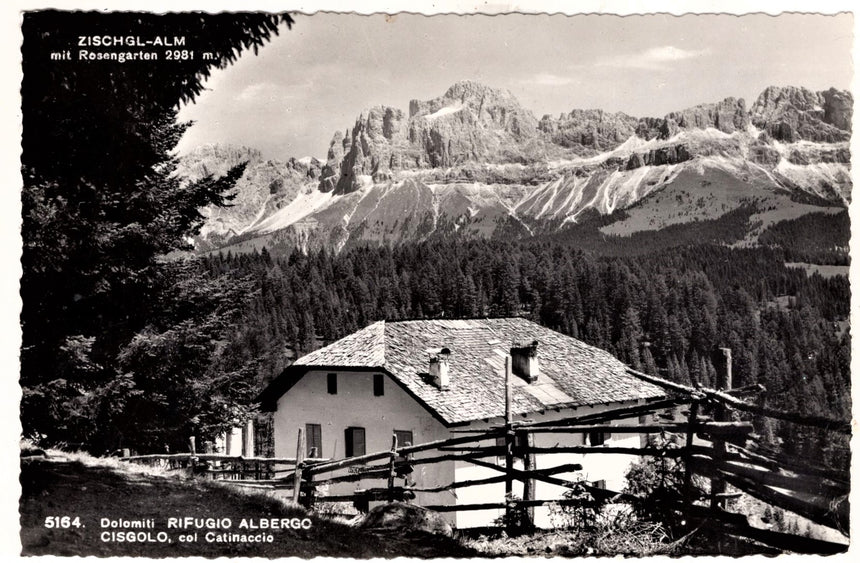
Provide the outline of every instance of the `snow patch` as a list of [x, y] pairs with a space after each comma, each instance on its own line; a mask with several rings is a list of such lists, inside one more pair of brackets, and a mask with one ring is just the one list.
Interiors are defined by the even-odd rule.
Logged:
[[750, 122], [747, 127], [746, 129], [746, 133], [750, 136], [755, 139], [757, 139], [761, 133], [761, 130], [755, 126]]
[[370, 187], [374, 185], [373, 179], [371, 175], [357, 175], [356, 179], [359, 185], [359, 189], [365, 189]]
[[289, 204], [262, 221], [251, 226], [246, 230], [264, 233], [268, 233], [288, 227], [331, 202], [334, 196], [332, 192], [322, 192], [315, 189], [309, 192], [300, 194]]
[[622, 144], [611, 150], [589, 157], [569, 159], [561, 159], [548, 162], [548, 168], [553, 169], [571, 166], [582, 166], [600, 164], [611, 158], [625, 157], [638, 152], [643, 152], [664, 146], [668, 146], [676, 143], [686, 134], [682, 132], [670, 138], [665, 140], [654, 139], [646, 140], [634, 134], [629, 137]]
[[572, 184], [569, 189], [569, 195], [557, 209], [553, 215], [553, 217], [557, 217], [561, 215], [568, 215], [577, 208], [581, 201], [584, 193], [583, 188], [589, 179], [580, 179], [574, 176], [572, 180]]
[[542, 208], [534, 218], [539, 218], [552, 209], [552, 205], [557, 197], [559, 193], [559, 189], [564, 179], [564, 176], [562, 176], [548, 186], [547, 186], [546, 190], [551, 192], [550, 196], [545, 203]]
[[444, 107], [431, 114], [422, 117], [427, 120], [432, 120], [443, 116], [452, 114], [461, 111], [464, 107], [460, 104], [456, 104], [458, 105]]
[[732, 138], [733, 134], [726, 133], [718, 129], [711, 127], [706, 127], [708, 128], [697, 130], [696, 137], [705, 139], [710, 140], [723, 140]]
[[654, 140], [648, 141], [636, 135], [632, 135], [620, 145], [608, 154], [613, 155], [621, 153], [634, 152], [644, 149], [654, 144]]
[[250, 231], [254, 231], [254, 226], [263, 219], [267, 211], [268, 202], [271, 198], [270, 194], [265, 199], [259, 209], [253, 220], [245, 227], [239, 230], [238, 234], [243, 234]]

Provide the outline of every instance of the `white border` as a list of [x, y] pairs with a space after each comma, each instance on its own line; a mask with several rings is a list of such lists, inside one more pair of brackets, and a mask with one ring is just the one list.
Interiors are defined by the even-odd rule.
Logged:
[[[0, 190], [0, 322], [0, 366], [3, 380], [0, 384], [0, 444], [5, 455], [0, 462], [0, 477], [4, 486], [0, 487], [0, 554], [19, 558], [20, 550], [18, 515], [18, 438], [20, 434], [18, 368], [20, 298], [19, 294], [20, 264], [20, 139], [21, 125], [20, 102], [20, 24], [22, 11], [53, 8], [68, 9], [169, 12], [184, 11], [293, 11], [307, 13], [322, 11], [339, 11], [366, 14], [378, 12], [453, 13], [480, 13], [495, 14], [513, 12], [582, 14], [586, 13], [629, 14], [668, 13], [676, 15], [692, 13], [729, 13], [733, 14], [802, 12], [831, 14], [856, 11], [856, 4], [843, 0], [721, 1], [709, 0], [664, 0], [660, 1], [584, 0], [575, 3], [556, 0], [536, 0], [525, 2], [500, 3], [476, 0], [426, 0], [404, 1], [366, 0], [359, 2], [328, 0], [309, 2], [262, 0], [171, 0], [130, 0], [126, 1], [62, 0], [46, 1], [14, 0], [0, 7], [2, 26], [0, 31], [2, 82], [1, 98], [5, 110], [0, 118], [0, 169], [3, 181]], [[852, 358], [852, 375], [860, 369], [860, 348], [854, 347]], [[860, 291], [854, 290], [851, 301], [852, 320], [856, 320]], [[851, 205], [850, 214], [855, 230], [860, 224], [859, 205]], [[857, 268], [852, 266], [850, 277], [853, 287], [859, 287]], [[852, 534], [857, 542], [857, 513], [852, 511]], [[860, 142], [855, 135], [852, 141], [852, 154], [860, 154]], [[858, 92], [858, 77], [855, 71], [851, 92]], [[856, 406], [860, 398], [854, 385], [853, 399]], [[849, 554], [827, 561], [848, 560]], [[854, 131], [858, 131], [858, 117], [855, 111]], [[857, 505], [857, 494], [851, 494], [852, 505]], [[852, 440], [852, 451], [856, 452], [857, 437]], [[857, 186], [857, 171], [852, 171], [853, 182]], [[202, 558], [188, 558], [187, 561], [210, 561]], [[857, 37], [857, 12], [854, 33]]]

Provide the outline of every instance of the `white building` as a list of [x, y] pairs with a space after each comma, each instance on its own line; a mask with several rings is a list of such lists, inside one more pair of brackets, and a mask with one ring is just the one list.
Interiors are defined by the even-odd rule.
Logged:
[[[308, 455], [335, 459], [388, 450], [396, 432], [399, 444], [419, 444], [463, 435], [451, 431], [500, 425], [505, 415], [505, 356], [512, 354], [514, 368], [512, 409], [517, 420], [549, 421], [641, 404], [666, 397], [664, 391], [629, 374], [622, 363], [608, 353], [521, 318], [459, 320], [429, 320], [376, 323], [301, 358], [291, 365], [260, 395], [264, 410], [274, 411], [274, 440], [276, 457], [294, 457], [298, 428], [305, 429]], [[624, 473], [634, 457], [622, 455], [543, 454], [536, 455], [536, 468], [547, 468], [569, 463], [581, 463], [581, 472], [558, 474], [559, 478], [573, 480], [580, 478], [616, 491], [624, 487]], [[430, 487], [493, 476], [499, 473], [461, 460], [416, 466], [410, 478], [417, 487]], [[422, 505], [440, 505], [503, 502], [504, 483], [494, 483], [437, 493], [418, 493], [415, 502]], [[639, 447], [645, 438], [638, 434], [602, 434], [535, 433], [535, 447], [612, 444]], [[457, 527], [487, 526], [502, 514], [500, 509], [447, 513]], [[333, 485], [328, 494], [347, 494], [355, 489], [383, 486], [379, 479]], [[534, 499], [560, 498], [565, 489], [538, 481]], [[547, 509], [537, 509], [535, 516], [537, 526], [550, 526]], [[437, 456], [439, 452], [424, 452], [415, 457]]]

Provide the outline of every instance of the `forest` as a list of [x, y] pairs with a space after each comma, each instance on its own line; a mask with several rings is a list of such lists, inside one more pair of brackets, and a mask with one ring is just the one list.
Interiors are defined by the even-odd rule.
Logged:
[[[243, 280], [256, 288], [253, 298], [217, 362], [223, 371], [255, 364], [260, 388], [285, 367], [291, 356], [304, 354], [377, 320], [522, 316], [613, 353], [631, 367], [687, 384], [713, 386], [715, 374], [712, 355], [719, 346], [733, 349], [734, 387], [760, 383], [767, 388], [761, 399], [770, 407], [846, 420], [850, 418], [850, 335], [847, 325], [850, 286], [846, 276], [823, 277], [784, 267], [785, 251], [773, 248], [734, 249], [718, 245], [685, 246], [637, 256], [604, 257], [552, 241], [523, 240], [510, 242], [448, 238], [394, 247], [357, 246], [336, 254], [325, 251], [274, 257], [267, 252], [238, 255], [218, 253], [204, 260], [210, 276]], [[823, 431], [799, 436], [800, 427], [756, 420], [761, 435], [793, 454], [817, 457], [831, 465], [845, 467], [849, 459], [847, 445]]]

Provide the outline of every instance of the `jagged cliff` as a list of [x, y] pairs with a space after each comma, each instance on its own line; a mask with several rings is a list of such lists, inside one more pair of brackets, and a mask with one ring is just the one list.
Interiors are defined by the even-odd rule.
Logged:
[[[538, 120], [507, 91], [464, 80], [431, 101], [411, 101], [408, 110], [379, 106], [363, 111], [351, 128], [333, 135], [325, 164], [313, 160], [263, 161], [255, 151], [219, 148], [202, 149], [201, 156], [186, 159], [186, 174], [192, 177], [202, 169], [221, 173], [232, 163], [247, 159], [251, 163], [236, 190], [235, 208], [205, 210], [204, 248], [256, 236], [283, 244], [342, 246], [350, 241], [368, 240], [390, 242], [419, 239], [440, 232], [457, 231], [492, 237], [502, 228], [527, 235], [574, 222], [589, 208], [605, 214], [629, 208], [629, 218], [606, 230], [621, 233], [712, 217], [750, 201], [788, 216], [810, 211], [797, 203], [798, 193], [842, 206], [850, 199], [849, 147], [853, 98], [849, 92], [832, 89], [820, 93], [796, 87], [766, 88], [749, 109], [743, 99], [728, 98], [655, 117], [640, 118], [597, 110], [579, 110]], [[658, 203], [657, 193], [673, 197], [677, 210]], [[707, 200], [720, 206], [705, 209]]]
[[389, 179], [392, 171], [456, 166], [471, 162], [501, 163], [527, 161], [528, 143], [537, 136], [537, 121], [529, 110], [522, 108], [510, 92], [491, 88], [472, 81], [464, 81], [454, 85], [441, 97], [428, 101], [411, 100], [408, 117], [399, 109], [381, 106], [363, 112], [353, 127], [344, 134], [337, 132], [332, 139], [320, 184], [320, 190], [344, 194], [354, 191], [373, 182]]

